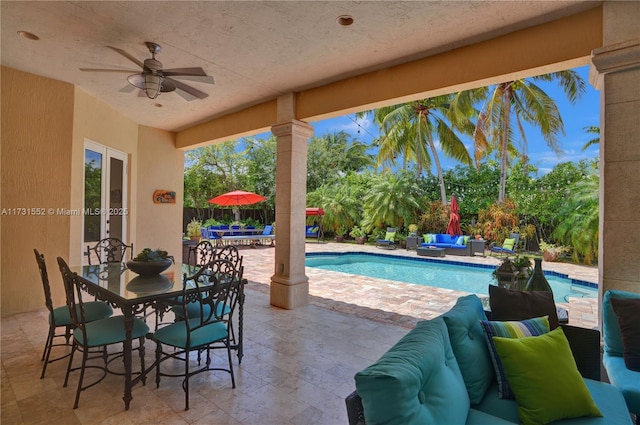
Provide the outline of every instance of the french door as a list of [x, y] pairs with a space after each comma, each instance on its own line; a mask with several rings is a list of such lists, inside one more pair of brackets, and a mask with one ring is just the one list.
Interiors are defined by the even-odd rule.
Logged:
[[[127, 203], [128, 167], [127, 154], [87, 140], [84, 147], [84, 186], [83, 237], [82, 252], [86, 252], [86, 246], [108, 237], [118, 238], [127, 243], [127, 229], [128, 207]], [[84, 256], [83, 262], [87, 264], [88, 258]]]

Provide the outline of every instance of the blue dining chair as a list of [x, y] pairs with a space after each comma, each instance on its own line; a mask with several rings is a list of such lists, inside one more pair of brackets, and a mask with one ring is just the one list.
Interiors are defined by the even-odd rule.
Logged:
[[[161, 376], [184, 378], [182, 387], [185, 392], [185, 410], [189, 410], [189, 380], [193, 375], [209, 371], [226, 371], [231, 375], [232, 388], [235, 388], [235, 380], [231, 355], [231, 336], [230, 328], [234, 311], [238, 301], [240, 289], [240, 279], [236, 270], [230, 261], [217, 259], [205, 267], [200, 268], [196, 274], [190, 277], [184, 274], [182, 295], [172, 301], [184, 311], [193, 304], [198, 311], [193, 318], [188, 314], [184, 315], [183, 319], [173, 324], [159, 328], [151, 337], [156, 343], [156, 384], [159, 389]], [[227, 350], [228, 367], [212, 365], [211, 349], [222, 348]], [[169, 368], [163, 372], [161, 368], [162, 363], [169, 359], [184, 361], [184, 373], [171, 373]], [[195, 351], [197, 355], [197, 369], [192, 371], [190, 354]], [[206, 353], [205, 365], [201, 365], [201, 352]], [[164, 345], [169, 349], [163, 350]]]
[[[57, 258], [65, 289], [67, 306], [70, 312], [73, 325], [73, 343], [63, 387], [67, 387], [70, 372], [80, 369], [80, 374], [73, 409], [78, 408], [80, 393], [102, 381], [108, 373], [124, 375], [109, 369], [110, 362], [122, 358], [125, 353], [121, 352], [108, 353], [107, 346], [115, 344], [122, 344], [126, 341], [125, 324], [125, 317], [121, 315], [88, 322], [86, 312], [86, 305], [83, 301], [83, 290], [82, 285], [77, 275], [71, 271], [66, 263], [61, 257]], [[136, 375], [142, 375], [142, 382], [145, 383], [144, 373], [145, 369], [144, 357], [145, 353], [144, 341], [146, 336], [149, 332], [149, 328], [144, 321], [138, 318], [133, 318], [131, 338], [138, 340], [138, 346], [131, 350], [139, 352], [141, 367], [139, 372], [132, 372]], [[102, 374], [99, 378], [90, 384], [84, 385], [85, 370], [90, 368], [102, 370]], [[73, 358], [76, 351], [82, 351], [82, 364], [78, 367], [72, 368]], [[88, 360], [102, 359], [103, 365], [87, 365]]]
[[[68, 308], [66, 305], [54, 308], [52, 300], [50, 284], [44, 255], [40, 253], [36, 248], [34, 252], [43, 285], [45, 300], [45, 304], [49, 312], [49, 328], [47, 338], [41, 360], [44, 361], [40, 379], [44, 378], [48, 364], [67, 357], [71, 354], [69, 353], [54, 359], [50, 359], [52, 348], [56, 346], [66, 346], [71, 347], [70, 340], [73, 326]], [[85, 303], [85, 314], [88, 321], [92, 321], [110, 317], [113, 313], [112, 307], [106, 303], [99, 301]], [[65, 337], [65, 343], [54, 343], [54, 339], [60, 337]], [[64, 328], [64, 333], [59, 334], [55, 333], [57, 328]]]

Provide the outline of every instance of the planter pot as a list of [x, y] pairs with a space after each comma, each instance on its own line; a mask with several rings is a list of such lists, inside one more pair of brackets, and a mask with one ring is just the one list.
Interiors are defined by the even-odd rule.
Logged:
[[543, 257], [544, 261], [553, 262], [557, 260], [558, 254], [553, 252], [548, 251], [544, 251], [543, 253]]
[[167, 259], [163, 261], [152, 261], [148, 262], [142, 261], [127, 261], [126, 265], [128, 269], [142, 276], [157, 275], [164, 271], [172, 265], [172, 259]]
[[355, 240], [357, 244], [361, 244], [361, 245], [365, 243], [365, 237], [356, 237]]
[[198, 241], [200, 240], [200, 236], [191, 236], [190, 239], [192, 241]]
[[344, 236], [338, 235], [336, 235], [335, 238], [336, 242], [343, 242], [344, 238]]

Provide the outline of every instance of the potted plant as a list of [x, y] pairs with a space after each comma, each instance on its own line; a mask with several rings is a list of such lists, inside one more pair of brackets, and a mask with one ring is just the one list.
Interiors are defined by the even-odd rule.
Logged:
[[202, 222], [194, 218], [188, 223], [187, 228], [187, 236], [192, 240], [198, 241], [200, 239], [201, 235]]
[[519, 255], [514, 258], [513, 263], [516, 269], [519, 272], [517, 278], [516, 289], [523, 290], [525, 288], [532, 271], [531, 266], [531, 261], [530, 257], [526, 256], [521, 256]]
[[551, 262], [556, 261], [559, 255], [568, 252], [569, 248], [559, 245], [548, 243], [541, 239], [539, 246], [540, 250], [541, 250], [543, 255], [543, 260]]
[[129, 269], [140, 275], [153, 275], [158, 274], [170, 267], [174, 261], [173, 257], [168, 255], [168, 252], [160, 249], [151, 250], [150, 248], [145, 248], [132, 260], [127, 262], [126, 264]]
[[344, 240], [344, 236], [347, 232], [347, 230], [345, 226], [340, 225], [340, 226], [337, 227], [335, 231], [335, 238], [336, 242], [341, 242]]
[[354, 238], [357, 244], [364, 244], [365, 240], [366, 234], [364, 230], [357, 226], [354, 226], [350, 232], [349, 235]]
[[410, 224], [408, 227], [408, 232], [409, 232], [408, 236], [417, 236], [418, 226], [415, 224]]

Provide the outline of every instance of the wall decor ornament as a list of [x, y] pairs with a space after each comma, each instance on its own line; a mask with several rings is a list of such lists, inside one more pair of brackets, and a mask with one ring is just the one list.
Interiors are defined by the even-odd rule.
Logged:
[[156, 204], [176, 204], [175, 195], [175, 191], [163, 190], [159, 190], [154, 191], [153, 198], [153, 202]]

